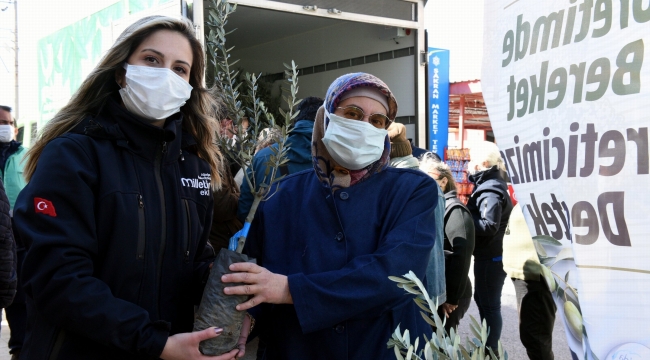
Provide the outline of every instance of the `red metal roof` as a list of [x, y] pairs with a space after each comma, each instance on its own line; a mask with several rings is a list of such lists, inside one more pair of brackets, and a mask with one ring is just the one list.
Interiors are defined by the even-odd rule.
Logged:
[[450, 84], [449, 109], [449, 127], [454, 128], [459, 128], [460, 106], [460, 98], [464, 96], [464, 128], [469, 129], [491, 129], [489, 117], [483, 96], [480, 79], [455, 82]]

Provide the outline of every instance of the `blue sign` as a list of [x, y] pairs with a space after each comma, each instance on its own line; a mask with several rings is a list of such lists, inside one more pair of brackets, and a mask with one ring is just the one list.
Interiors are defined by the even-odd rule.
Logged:
[[448, 144], [449, 108], [449, 50], [429, 48], [427, 53], [428, 61], [428, 93], [429, 119], [429, 150], [437, 154], [444, 160], [444, 151]]

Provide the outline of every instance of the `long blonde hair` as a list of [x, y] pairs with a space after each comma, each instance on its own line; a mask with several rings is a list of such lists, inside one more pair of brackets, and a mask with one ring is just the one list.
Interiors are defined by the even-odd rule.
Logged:
[[65, 106], [45, 125], [38, 139], [28, 153], [28, 158], [25, 168], [25, 178], [29, 181], [35, 172], [40, 155], [47, 144], [57, 137], [69, 132], [89, 114], [95, 114], [104, 104], [109, 97], [120, 89], [115, 79], [116, 71], [122, 67], [132, 53], [144, 40], [157, 31], [162, 30], [176, 31], [186, 37], [192, 47], [193, 59], [189, 82], [193, 89], [190, 97], [181, 109], [183, 116], [183, 129], [194, 137], [198, 144], [198, 156], [210, 164], [213, 188], [221, 188], [221, 178], [219, 172], [222, 156], [215, 142], [218, 127], [218, 123], [211, 113], [216, 100], [203, 85], [203, 76], [205, 68], [204, 54], [201, 44], [195, 37], [192, 23], [186, 19], [178, 19], [162, 16], [149, 16], [136, 21], [123, 32]]

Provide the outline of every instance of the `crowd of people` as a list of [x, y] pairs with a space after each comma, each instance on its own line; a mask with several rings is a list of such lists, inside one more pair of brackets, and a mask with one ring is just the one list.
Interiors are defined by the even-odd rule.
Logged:
[[[503, 161], [495, 144], [486, 142], [473, 147], [468, 171], [475, 188], [466, 205], [458, 199], [453, 174], [439, 156], [414, 147], [407, 137], [405, 125], [394, 122], [399, 108], [395, 97], [384, 81], [368, 73], [344, 74], [332, 82], [323, 98], [312, 96], [302, 99], [288, 139], [288, 161], [279, 168], [283, 178], [268, 190], [275, 194], [259, 204], [243, 251], [257, 263], [234, 263], [223, 277], [225, 295], [247, 295], [249, 299], [232, 311], [247, 311], [256, 326], [242, 326], [242, 339], [234, 350], [214, 358], [200, 354], [199, 342], [221, 335], [223, 324], [193, 333], [193, 318], [216, 252], [228, 248], [228, 241], [244, 224], [252, 204], [253, 184], [236, 177], [246, 171], [260, 184], [266, 182], [266, 167], [281, 136], [272, 130], [262, 133], [251, 165], [244, 169], [218, 149], [217, 135], [236, 145], [246, 127], [235, 127], [214, 90], [204, 88], [204, 52], [189, 21], [153, 15], [138, 21], [126, 29], [66, 105], [47, 123], [28, 152], [15, 140], [16, 128], [10, 108], [0, 107], [0, 158], [4, 187], [0, 187], [0, 305], [5, 308], [11, 331], [9, 346], [15, 359], [234, 359], [244, 356], [246, 340], [259, 335], [258, 359], [393, 359], [395, 354], [384, 345], [398, 325], [415, 336], [430, 336], [432, 328], [421, 316], [419, 307], [387, 278], [413, 272], [424, 281], [448, 332], [461, 322], [473, 298], [490, 329], [487, 345], [496, 350], [501, 330], [500, 297], [506, 275], [503, 262], [503, 241], [513, 206], [507, 187]], [[532, 293], [534, 284], [526, 277], [519, 286]], [[473, 255], [475, 284], [468, 278]]]

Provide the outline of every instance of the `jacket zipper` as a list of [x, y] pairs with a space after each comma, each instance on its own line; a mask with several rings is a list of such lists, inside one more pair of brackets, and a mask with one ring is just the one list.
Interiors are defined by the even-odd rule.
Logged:
[[146, 234], [144, 207], [143, 196], [140, 194], [138, 194], [138, 214], [139, 224], [138, 231], [137, 254], [136, 259], [140, 260], [144, 259], [145, 244]]
[[191, 219], [189, 206], [188, 201], [187, 199], [183, 199], [184, 204], [186, 212], [186, 224], [187, 228], [186, 229], [185, 248], [184, 257], [184, 261], [187, 262], [189, 261], [190, 249], [192, 234], [191, 229]]
[[65, 339], [65, 330], [61, 329], [60, 328], [57, 334], [56, 339], [52, 348], [52, 352], [50, 354], [49, 360], [56, 360], [59, 356], [60, 351], [62, 346]]
[[[154, 166], [155, 177], [158, 189], [160, 199], [161, 223], [160, 222], [161, 230], [160, 247], [157, 265], [157, 272], [156, 289], [160, 303], [160, 297], [161, 291], [160, 287], [161, 281], [164, 255], [166, 244], [166, 209], [164, 191], [162, 180], [161, 169], [164, 156], [167, 150], [167, 143], [162, 141], [162, 149], [157, 153]], [[157, 307], [157, 314], [159, 320], [161, 316], [159, 304]]]

